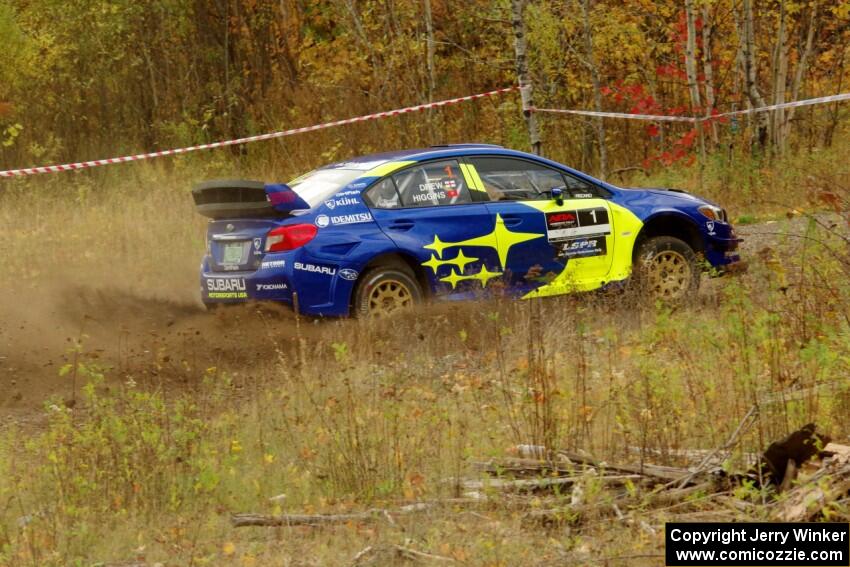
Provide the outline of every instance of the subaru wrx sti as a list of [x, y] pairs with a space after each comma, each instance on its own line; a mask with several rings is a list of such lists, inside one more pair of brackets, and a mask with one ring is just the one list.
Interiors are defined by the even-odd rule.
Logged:
[[201, 299], [207, 306], [253, 301], [273, 301], [293, 305], [302, 313], [319, 316], [384, 315], [430, 298], [452, 300], [494, 295], [524, 299], [595, 290], [639, 279], [643, 288], [663, 300], [682, 301], [696, 293], [703, 270], [725, 271], [740, 259], [735, 252], [739, 241], [721, 206], [678, 190], [620, 188], [542, 157], [487, 144], [460, 144], [371, 155], [325, 166], [285, 183], [221, 180], [202, 183], [192, 191], [198, 212], [208, 217], [207, 250], [201, 265]]

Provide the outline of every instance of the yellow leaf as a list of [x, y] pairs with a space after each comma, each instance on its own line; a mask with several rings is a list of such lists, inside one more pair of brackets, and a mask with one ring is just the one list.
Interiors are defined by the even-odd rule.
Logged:
[[235, 552], [235, 544], [232, 542], [228, 542], [223, 545], [223, 549], [222, 550], [223, 554], [229, 556], [234, 554]]

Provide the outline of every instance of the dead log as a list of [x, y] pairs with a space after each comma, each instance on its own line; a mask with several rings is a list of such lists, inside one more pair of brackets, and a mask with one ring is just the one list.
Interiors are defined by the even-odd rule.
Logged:
[[269, 515], [249, 513], [240, 513], [231, 515], [231, 524], [235, 527], [264, 526], [318, 526], [340, 524], [351, 522], [366, 522], [398, 515], [406, 515], [429, 510], [435, 507], [435, 503], [416, 503], [392, 510], [384, 509], [371, 509], [360, 512], [337, 514], [295, 514]]
[[557, 454], [566, 458], [573, 462], [590, 466], [600, 469], [626, 473], [637, 474], [642, 476], [651, 477], [660, 481], [671, 481], [678, 480], [689, 473], [687, 469], [649, 464], [639, 465], [634, 465], [612, 464], [584, 455], [562, 450], [557, 452]]
[[714, 480], [708, 480], [696, 485], [683, 488], [653, 491], [642, 498], [643, 505], [650, 507], [659, 507], [668, 506], [680, 503], [688, 498], [701, 492], [716, 492], [717, 488]]
[[806, 521], [816, 518], [828, 505], [845, 497], [850, 491], [850, 466], [836, 466], [826, 473], [813, 475], [806, 483], [795, 488], [788, 492], [788, 497], [777, 504], [777, 509], [772, 515], [775, 520], [785, 522], [795, 522]]
[[490, 479], [482, 481], [464, 481], [462, 485], [466, 490], [480, 490], [491, 489], [505, 491], [532, 491], [548, 489], [558, 486], [570, 485], [585, 481], [592, 482], [598, 482], [606, 484], [623, 484], [629, 481], [639, 481], [643, 479], [642, 475], [631, 474], [629, 475], [611, 475], [607, 476], [597, 475], [578, 475], [566, 477], [558, 477], [531, 479], [505, 480], [499, 479]]

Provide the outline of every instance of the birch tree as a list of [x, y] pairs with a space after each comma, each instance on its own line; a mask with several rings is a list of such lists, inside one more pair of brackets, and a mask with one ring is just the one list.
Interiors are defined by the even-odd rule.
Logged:
[[[786, 0], [780, 0], [776, 42], [774, 47], [773, 60], [773, 104], [784, 104], [787, 84], [788, 59], [787, 30], [787, 11]], [[782, 154], [785, 146], [784, 139], [784, 109], [777, 109], [772, 112], [771, 131], [775, 148]]]
[[[702, 107], [697, 73], [696, 17], [693, 0], [685, 0], [685, 4], [687, 25], [687, 38], [685, 60], [686, 73], [691, 102], [691, 110], [693, 115], [699, 112]], [[700, 148], [700, 155], [703, 164], [705, 159], [705, 146], [703, 130], [701, 122], [697, 122], [696, 126], [698, 133]]]
[[[814, 0], [811, 5], [809, 21], [804, 42], [799, 51], [799, 55], [791, 90], [791, 100], [795, 101], [799, 99], [801, 86], [805, 76], [810, 56], [812, 52], [815, 32], [817, 26], [819, 5], [817, 0]], [[791, 108], [786, 111], [782, 125], [783, 133], [783, 140], [787, 140], [790, 133], [791, 123], [795, 113], [796, 108]]]
[[[702, 53], [705, 82], [706, 108], [706, 117], [710, 116], [715, 107], [714, 76], [713, 72], [712, 53], [713, 28], [711, 15], [708, 2], [704, 2], [702, 6], [702, 14], [703, 26], [702, 30], [703, 42], [703, 48]], [[716, 122], [711, 122], [711, 138], [714, 145], [718, 144], [718, 130]]]
[[[590, 0], [581, 0], [581, 5], [583, 20], [583, 29], [586, 63], [590, 71], [593, 91], [594, 107], [597, 112], [602, 112], [602, 100], [600, 75], [594, 54], [593, 41], [593, 35], [590, 20]], [[604, 119], [598, 115], [594, 120], [600, 159], [599, 174], [600, 178], [605, 180], [609, 171]]]
[[[757, 62], [755, 42], [754, 20], [752, 0], [742, 0], [741, 13], [737, 15], [743, 67], [745, 91], [751, 108], [767, 106], [764, 99], [758, 88], [757, 79]], [[753, 119], [757, 126], [756, 138], [760, 146], [764, 148], [768, 142], [769, 120], [766, 113], [761, 112], [754, 115]]]
[[533, 153], [540, 155], [542, 148], [535, 114], [531, 110], [534, 106], [532, 86], [528, 70], [526, 31], [523, 17], [524, 13], [525, 0], [511, 0], [511, 21], [514, 38], [516, 72], [521, 90], [522, 109], [528, 129], [531, 148]]

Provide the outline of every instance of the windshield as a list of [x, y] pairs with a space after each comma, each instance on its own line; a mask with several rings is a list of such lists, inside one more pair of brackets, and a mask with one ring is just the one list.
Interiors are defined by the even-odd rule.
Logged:
[[346, 185], [364, 174], [363, 170], [335, 168], [331, 169], [318, 169], [303, 175], [286, 184], [312, 207], [316, 206], [331, 197]]

